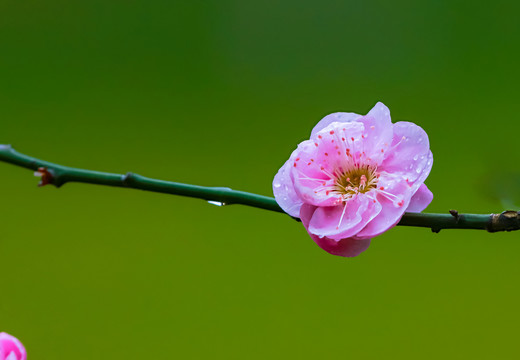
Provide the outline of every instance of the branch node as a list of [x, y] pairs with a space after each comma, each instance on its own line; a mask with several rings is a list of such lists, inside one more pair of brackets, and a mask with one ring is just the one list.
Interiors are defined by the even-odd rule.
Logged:
[[39, 167], [35, 173], [34, 174], [35, 176], [40, 177], [40, 182], [39, 180], [38, 186], [41, 187], [46, 185], [53, 184], [55, 178], [54, 174], [52, 170], [45, 167]]
[[490, 221], [488, 224], [487, 231], [492, 232], [520, 230], [520, 211], [508, 210], [498, 214], [491, 214]]

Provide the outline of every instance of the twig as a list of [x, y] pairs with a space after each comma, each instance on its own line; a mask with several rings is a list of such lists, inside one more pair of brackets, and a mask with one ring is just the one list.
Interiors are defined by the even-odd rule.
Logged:
[[[6, 162], [22, 167], [34, 170], [41, 176], [40, 186], [49, 184], [60, 187], [68, 182], [75, 182], [131, 188], [149, 191], [197, 198], [223, 205], [240, 204], [278, 212], [284, 212], [279, 206], [274, 198], [223, 187], [208, 187], [158, 180], [131, 173], [123, 175], [73, 168], [37, 159], [17, 152], [9, 145], [0, 145], [0, 161]], [[416, 213], [405, 213], [398, 225], [431, 228], [433, 232], [438, 232], [442, 229], [475, 229], [486, 230], [490, 232], [520, 230], [520, 212], [514, 211], [505, 211], [500, 214], [461, 214], [454, 210], [448, 214]]]

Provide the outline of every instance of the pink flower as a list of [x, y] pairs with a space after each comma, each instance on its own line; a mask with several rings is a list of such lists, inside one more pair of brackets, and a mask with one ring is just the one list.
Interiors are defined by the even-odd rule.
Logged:
[[0, 335], [0, 360], [26, 360], [27, 357], [25, 348], [19, 340], [12, 336], [6, 333], [2, 332]]
[[427, 135], [421, 127], [409, 122], [391, 123], [389, 108], [380, 102], [365, 116], [352, 113], [333, 113], [322, 119], [313, 129], [310, 139], [300, 143], [276, 175], [273, 182], [273, 189], [276, 200], [282, 209], [293, 217], [299, 217], [312, 239], [324, 250], [335, 255], [350, 257], [356, 256], [367, 249], [372, 238], [383, 233], [397, 224], [405, 212], [422, 212], [433, 199], [433, 194], [423, 183], [431, 170], [433, 159]]

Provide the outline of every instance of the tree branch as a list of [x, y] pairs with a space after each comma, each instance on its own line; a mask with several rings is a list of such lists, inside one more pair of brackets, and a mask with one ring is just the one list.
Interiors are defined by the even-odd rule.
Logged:
[[[125, 175], [93, 171], [69, 167], [37, 159], [17, 152], [9, 145], [0, 145], [0, 161], [37, 171], [41, 177], [40, 186], [49, 184], [60, 187], [68, 182], [76, 182], [130, 188], [197, 198], [223, 205], [240, 204], [283, 213], [284, 212], [273, 198], [223, 187], [208, 187], [158, 180], [131, 173]], [[405, 213], [398, 225], [431, 228], [433, 232], [438, 232], [442, 229], [475, 229], [486, 230], [490, 232], [520, 230], [520, 212], [514, 211], [506, 211], [500, 214], [460, 214], [452, 209], [449, 214], [413, 213]]]

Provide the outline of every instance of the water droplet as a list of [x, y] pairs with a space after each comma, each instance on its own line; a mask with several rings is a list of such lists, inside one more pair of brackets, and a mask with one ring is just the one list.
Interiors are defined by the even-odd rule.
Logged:
[[222, 206], [226, 205], [225, 203], [216, 201], [206, 201], [210, 204], [217, 206]]
[[417, 168], [416, 171], [419, 175], [420, 174], [422, 170], [419, 168]]
[[281, 184], [279, 183], [275, 183], [274, 186], [276, 188], [280, 188], [281, 186]]
[[[414, 161], [417, 161], [418, 157], [418, 155], [415, 155], [413, 158]], [[422, 156], [421, 159], [423, 158]]]
[[417, 141], [417, 143], [421, 143], [423, 140], [422, 136], [421, 138], [420, 136]]

